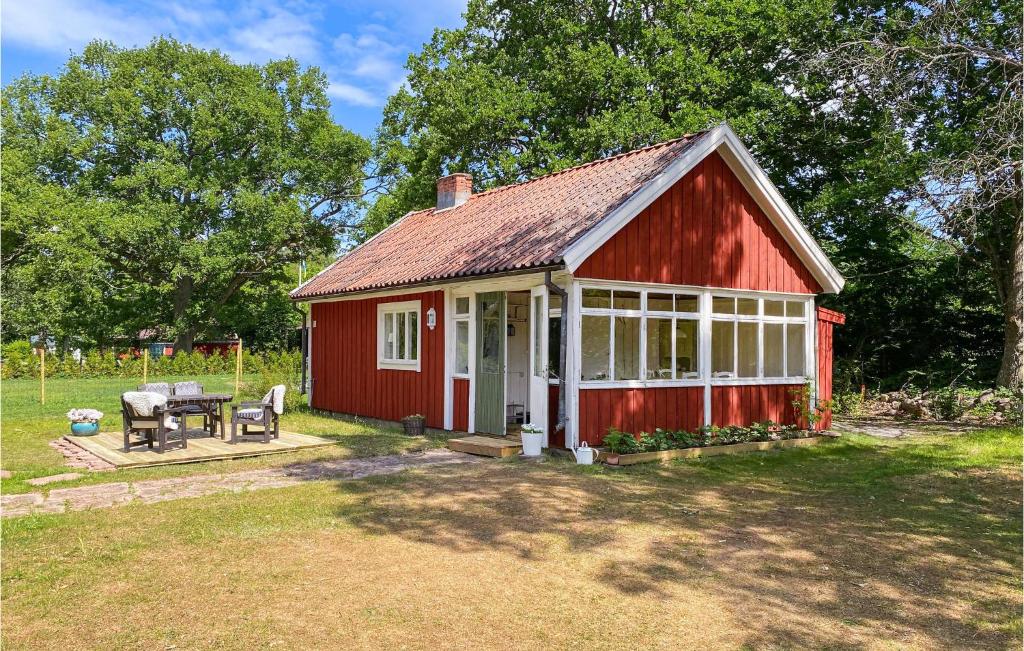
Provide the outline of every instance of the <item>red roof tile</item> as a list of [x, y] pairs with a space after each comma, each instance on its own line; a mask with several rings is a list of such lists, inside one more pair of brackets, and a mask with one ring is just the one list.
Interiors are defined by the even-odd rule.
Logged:
[[338, 259], [335, 263], [291, 293], [294, 300], [403, 286], [455, 278], [558, 265], [566, 248], [665, 169], [704, 134], [697, 134], [599, 160], [516, 184], [475, 194], [459, 206], [444, 210], [432, 208], [410, 213], [374, 237]]

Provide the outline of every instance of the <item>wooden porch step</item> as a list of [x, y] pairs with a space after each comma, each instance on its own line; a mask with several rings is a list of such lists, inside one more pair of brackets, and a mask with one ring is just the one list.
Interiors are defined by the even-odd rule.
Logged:
[[517, 455], [523, 450], [518, 438], [508, 439], [480, 436], [468, 436], [455, 439], [449, 439], [448, 446], [451, 450], [470, 454], [494, 457], [507, 457]]

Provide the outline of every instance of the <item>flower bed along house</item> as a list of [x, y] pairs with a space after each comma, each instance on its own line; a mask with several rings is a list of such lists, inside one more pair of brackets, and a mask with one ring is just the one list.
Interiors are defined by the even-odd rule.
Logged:
[[630, 465], [635, 463], [718, 454], [753, 451], [818, 443], [821, 438], [810, 431], [766, 421], [746, 427], [732, 426], [723, 427], [705, 426], [696, 431], [656, 429], [653, 434], [642, 433], [638, 436], [611, 428], [603, 441], [604, 450], [600, 459], [612, 465]]

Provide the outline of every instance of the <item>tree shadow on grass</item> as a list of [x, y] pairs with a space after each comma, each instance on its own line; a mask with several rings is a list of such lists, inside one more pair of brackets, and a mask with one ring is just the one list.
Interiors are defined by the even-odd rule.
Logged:
[[817, 450], [795, 450], [703, 463], [643, 467], [629, 470], [581, 469], [566, 463], [488, 463], [462, 467], [435, 467], [423, 472], [338, 485], [358, 505], [341, 516], [370, 534], [392, 536], [457, 552], [510, 553], [525, 562], [570, 558], [587, 569], [587, 580], [623, 596], [670, 599], [682, 590], [710, 590], [746, 622], [750, 646], [828, 646], [852, 648], [888, 640], [923, 639], [936, 646], [987, 648], [1006, 646], [1014, 634], [1011, 622], [1020, 610], [1021, 525], [1020, 474], [1004, 469], [949, 469], [942, 453], [925, 446], [876, 447], [844, 443]]

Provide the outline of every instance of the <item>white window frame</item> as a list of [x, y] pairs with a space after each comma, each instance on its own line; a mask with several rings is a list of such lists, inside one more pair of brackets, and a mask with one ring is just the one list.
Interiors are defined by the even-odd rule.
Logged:
[[[421, 371], [422, 345], [422, 330], [424, 326], [422, 319], [421, 300], [414, 301], [386, 302], [377, 304], [377, 369]], [[390, 359], [385, 357], [386, 346], [385, 337], [385, 317], [389, 314], [401, 314], [406, 323], [405, 359]], [[409, 359], [412, 341], [410, 330], [409, 313], [417, 313], [417, 326], [414, 333], [415, 337], [417, 354], [416, 359]]]
[[[471, 316], [474, 307], [472, 294], [454, 294], [452, 298], [452, 328], [453, 356], [452, 377], [459, 379], [470, 379], [471, 369], [473, 362], [473, 352], [471, 347], [473, 343], [473, 327]], [[459, 323], [467, 323], [467, 371], [463, 373], [457, 370], [458, 357], [457, 344], [457, 329]], [[468, 311], [464, 314], [457, 313], [456, 308], [458, 301], [461, 297], [467, 299]]]
[[[813, 331], [814, 295], [736, 290], [691, 286], [612, 282], [580, 279], [579, 294], [580, 317], [587, 315], [612, 317], [609, 329], [609, 373], [614, 376], [615, 345], [614, 316], [627, 316], [640, 317], [640, 380], [585, 380], [577, 377], [579, 389], [669, 387], [687, 387], [731, 385], [800, 384], [814, 380]], [[672, 341], [673, 375], [675, 377], [675, 324], [678, 319], [698, 321], [698, 376], [689, 378], [647, 379], [646, 339], [648, 318], [672, 318]], [[712, 377], [712, 345], [711, 326], [713, 321], [750, 322], [757, 324], [757, 342], [758, 348], [757, 375], [748, 377]], [[804, 375], [776, 377], [764, 377], [764, 323], [804, 324]], [[583, 307], [583, 294], [587, 289], [639, 291], [641, 296], [640, 310], [624, 309]], [[647, 309], [648, 293], [665, 293], [688, 294], [698, 297], [699, 312], [673, 313]], [[757, 315], [712, 314], [712, 297], [744, 298], [757, 300]], [[804, 303], [803, 317], [764, 316], [764, 300], [795, 301]], [[788, 332], [783, 328], [783, 366], [788, 365]], [[733, 367], [735, 373], [738, 360], [738, 337], [734, 335]], [[578, 337], [575, 346], [582, 355], [582, 339]]]
[[[713, 305], [713, 298], [745, 298], [757, 301], [757, 314], [722, 314], [711, 312], [709, 317], [712, 322], [733, 323], [733, 367], [732, 374], [728, 376], [715, 376], [713, 369], [708, 369], [713, 383], [730, 384], [770, 383], [797, 384], [806, 382], [809, 376], [805, 373], [810, 361], [806, 354], [808, 332], [810, 325], [808, 317], [809, 309], [806, 300], [796, 299], [786, 296], [760, 294], [756, 295], [740, 295], [712, 290], [709, 305]], [[764, 324], [783, 324], [782, 343], [782, 364], [784, 371], [783, 376], [764, 376]], [[739, 350], [739, 323], [755, 323], [757, 327], [757, 348], [756, 375], [742, 377], [738, 376]], [[804, 325], [804, 374], [792, 375], [788, 372], [788, 324]], [[764, 314], [764, 300], [802, 303], [804, 315], [797, 317], [781, 316], [768, 316]]]

